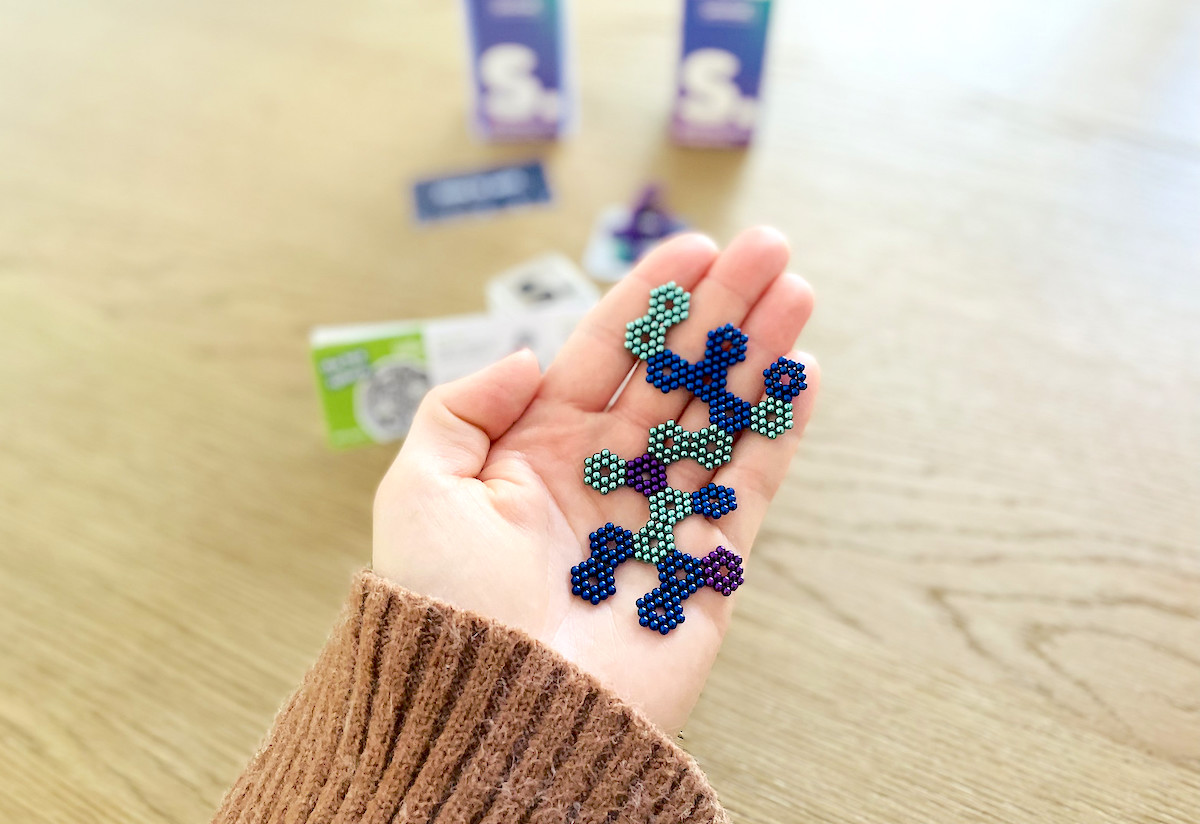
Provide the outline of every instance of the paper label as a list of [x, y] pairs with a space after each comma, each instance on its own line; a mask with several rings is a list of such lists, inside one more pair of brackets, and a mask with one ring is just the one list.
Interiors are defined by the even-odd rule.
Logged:
[[417, 218], [422, 223], [549, 202], [551, 195], [542, 163], [536, 161], [524, 164], [494, 168], [418, 181], [414, 184], [413, 195]]

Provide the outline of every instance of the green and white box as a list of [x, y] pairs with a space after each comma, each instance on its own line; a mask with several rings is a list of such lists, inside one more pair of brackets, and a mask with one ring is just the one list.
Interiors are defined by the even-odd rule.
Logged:
[[459, 316], [428, 320], [318, 327], [310, 334], [311, 353], [331, 446], [338, 448], [396, 440], [406, 435], [422, 397], [435, 385], [470, 374], [522, 348], [531, 348], [545, 369], [585, 311], [577, 306], [516, 313]]

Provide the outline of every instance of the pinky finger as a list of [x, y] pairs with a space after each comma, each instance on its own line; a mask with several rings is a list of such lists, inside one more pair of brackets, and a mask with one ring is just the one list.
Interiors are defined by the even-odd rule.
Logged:
[[804, 365], [807, 387], [793, 401], [793, 423], [792, 428], [773, 440], [746, 430], [742, 433], [735, 449], [733, 460], [715, 474], [713, 482], [734, 489], [738, 505], [736, 513], [720, 523], [726, 536], [740, 554], [748, 555], [769, 506], [784, 479], [812, 413], [820, 381], [819, 365], [810, 354], [793, 351], [787, 357]]

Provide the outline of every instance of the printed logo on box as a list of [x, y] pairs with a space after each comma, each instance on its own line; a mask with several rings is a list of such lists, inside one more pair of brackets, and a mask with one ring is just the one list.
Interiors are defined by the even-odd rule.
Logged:
[[563, 8], [559, 0], [466, 0], [471, 53], [475, 125], [485, 138], [502, 140], [552, 139], [561, 133], [568, 119], [568, 88], [564, 42]]
[[678, 80], [678, 91], [672, 121], [672, 135], [680, 142], [691, 145], [724, 146], [745, 145], [751, 139], [757, 114], [765, 52], [770, 0], [685, 0], [682, 52]]

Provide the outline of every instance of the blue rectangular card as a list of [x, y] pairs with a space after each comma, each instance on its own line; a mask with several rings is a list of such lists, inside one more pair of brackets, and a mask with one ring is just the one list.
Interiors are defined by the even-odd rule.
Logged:
[[538, 160], [524, 164], [500, 167], [419, 181], [413, 185], [413, 193], [417, 217], [420, 222], [430, 222], [467, 215], [491, 212], [550, 201], [551, 195], [543, 166]]

